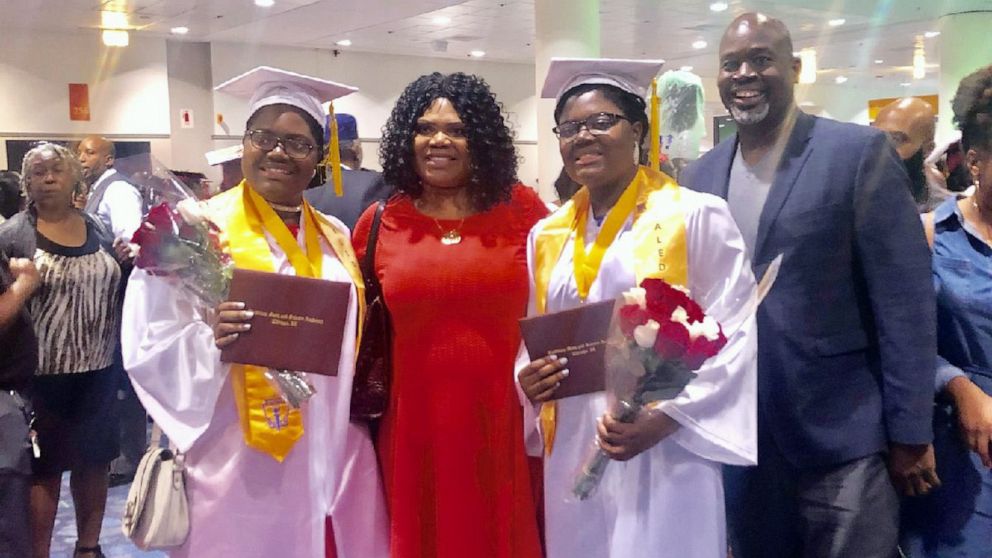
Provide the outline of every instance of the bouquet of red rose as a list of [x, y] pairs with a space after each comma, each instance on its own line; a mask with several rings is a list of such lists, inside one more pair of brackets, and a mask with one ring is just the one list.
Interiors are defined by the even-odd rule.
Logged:
[[132, 238], [132, 243], [138, 245], [139, 249], [134, 265], [145, 270], [150, 274], [175, 278], [181, 287], [194, 295], [210, 308], [226, 300], [234, 266], [233, 262], [222, 246], [219, 228], [208, 219], [196, 199], [188, 199], [178, 202], [174, 209], [165, 201], [151, 208]]
[[[650, 404], [675, 398], [682, 392], [705, 361], [719, 352], [726, 344], [727, 340], [719, 323], [705, 314], [698, 304], [685, 291], [662, 280], [649, 278], [642, 281], [641, 286], [624, 292], [617, 303], [606, 348], [607, 385], [615, 402], [610, 413], [620, 422], [632, 422], [643, 409]], [[606, 453], [597, 446], [595, 452], [580, 470], [573, 487], [573, 496], [584, 501], [594, 493], [610, 460]]]

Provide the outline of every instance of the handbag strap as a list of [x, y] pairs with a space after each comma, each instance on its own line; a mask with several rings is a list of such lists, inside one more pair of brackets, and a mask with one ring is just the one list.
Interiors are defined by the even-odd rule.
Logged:
[[375, 255], [382, 218], [386, 204], [386, 200], [380, 200], [377, 204], [376, 210], [374, 214], [367, 242], [365, 254], [361, 265], [366, 287], [366, 299], [370, 301], [381, 295], [381, 285], [375, 271]]

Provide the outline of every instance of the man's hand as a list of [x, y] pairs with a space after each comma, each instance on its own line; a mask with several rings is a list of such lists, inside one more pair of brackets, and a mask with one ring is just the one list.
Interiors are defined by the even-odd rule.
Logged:
[[984, 466], [992, 469], [992, 453], [989, 448], [992, 443], [992, 398], [966, 377], [958, 377], [951, 380], [946, 389], [953, 399], [958, 413], [958, 420], [962, 437], [971, 450], [977, 453], [980, 457]]
[[933, 445], [907, 445], [895, 443], [891, 443], [889, 447], [888, 462], [888, 470], [893, 484], [898, 492], [907, 496], [921, 496], [940, 486], [940, 481], [936, 473], [936, 467]]
[[663, 412], [656, 410], [642, 410], [632, 423], [624, 423], [617, 420], [608, 413], [601, 418], [597, 426], [598, 438], [598, 443], [601, 449], [612, 459], [620, 461], [626, 461], [654, 446], [674, 432], [680, 427], [679, 423]]
[[131, 264], [136, 255], [137, 250], [136, 249], [137, 245], [133, 245], [124, 239], [122, 238], [116, 238], [113, 243], [113, 247], [116, 258], [120, 264], [125, 265]]

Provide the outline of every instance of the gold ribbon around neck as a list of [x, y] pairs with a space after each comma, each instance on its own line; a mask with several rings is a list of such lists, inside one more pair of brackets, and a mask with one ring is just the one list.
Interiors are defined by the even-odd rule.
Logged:
[[[641, 166], [634, 178], [609, 213], [590, 253], [585, 253], [585, 228], [589, 207], [589, 192], [584, 186], [558, 211], [548, 218], [535, 240], [535, 263], [534, 276], [537, 311], [540, 315], [546, 312], [548, 292], [552, 272], [570, 236], [574, 234], [575, 253], [574, 269], [576, 283], [580, 298], [584, 302], [599, 271], [605, 252], [615, 240], [627, 219], [633, 212], [634, 220], [631, 231], [634, 251], [634, 268], [637, 284], [647, 277], [661, 278], [673, 285], [687, 286], [688, 277], [688, 260], [686, 244], [685, 217], [681, 202], [680, 189], [675, 181], [663, 173]], [[546, 455], [550, 455], [553, 448], [556, 428], [557, 408], [556, 401], [542, 403], [539, 416]]]

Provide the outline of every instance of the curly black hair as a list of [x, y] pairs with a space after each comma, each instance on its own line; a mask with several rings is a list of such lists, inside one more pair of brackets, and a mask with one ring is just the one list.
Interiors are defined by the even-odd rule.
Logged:
[[954, 115], [954, 122], [962, 133], [962, 144], [965, 151], [973, 147], [980, 148], [986, 150], [992, 150], [992, 64], [971, 74], [962, 79], [952, 102], [952, 108]]
[[643, 98], [609, 84], [585, 83], [573, 88], [564, 93], [557, 102], [554, 112], [555, 124], [560, 124], [560, 118], [566, 103], [572, 98], [590, 91], [599, 91], [609, 101], [616, 105], [620, 110], [623, 116], [629, 120], [632, 124], [638, 122], [642, 123], [642, 130], [638, 142], [639, 159], [644, 159], [642, 151], [644, 140], [648, 133], [650, 127], [646, 109], [647, 105]]
[[385, 181], [397, 191], [417, 199], [424, 189], [416, 170], [413, 146], [417, 121], [436, 99], [445, 98], [451, 103], [465, 126], [471, 169], [468, 192], [477, 210], [484, 211], [499, 203], [509, 201], [512, 185], [517, 182], [518, 159], [513, 142], [513, 135], [506, 123], [502, 104], [497, 101], [485, 80], [477, 76], [459, 72], [446, 75], [436, 72], [418, 78], [405, 88], [383, 129], [379, 152]]

